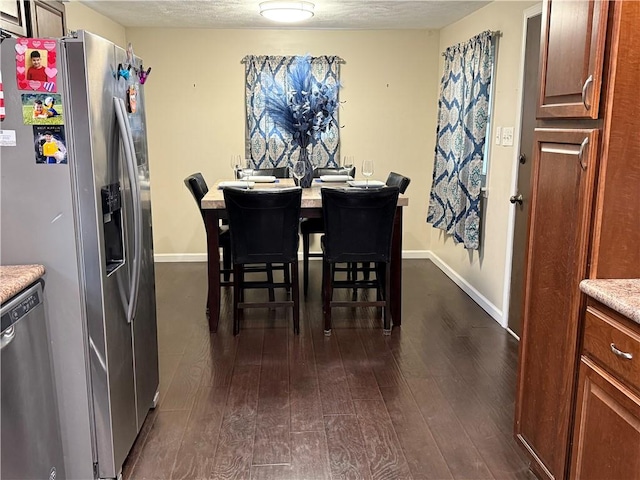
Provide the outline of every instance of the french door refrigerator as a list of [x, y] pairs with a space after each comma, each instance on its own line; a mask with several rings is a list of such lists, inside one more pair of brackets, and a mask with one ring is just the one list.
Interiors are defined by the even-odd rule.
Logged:
[[[0, 124], [2, 143], [0, 155], [1, 199], [0, 264], [43, 264], [46, 269], [46, 309], [51, 335], [52, 353], [67, 479], [116, 478], [150, 408], [156, 405], [159, 380], [149, 173], [143, 88], [132, 70], [129, 79], [117, 73], [133, 60], [141, 66], [141, 60], [103, 38], [80, 30], [74, 37], [57, 40], [57, 86], [63, 118], [66, 153], [65, 162], [37, 162], [36, 128], [22, 116], [25, 90], [19, 90], [16, 75], [16, 38], [2, 41], [1, 63], [6, 115]], [[123, 102], [131, 86], [137, 90], [137, 110], [131, 114]]]

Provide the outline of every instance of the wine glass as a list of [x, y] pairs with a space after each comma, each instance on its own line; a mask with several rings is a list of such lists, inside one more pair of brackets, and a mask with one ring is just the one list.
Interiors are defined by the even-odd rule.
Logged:
[[347, 155], [343, 156], [343, 161], [341, 167], [345, 168], [353, 166], [355, 161], [355, 157], [354, 156], [350, 156]]
[[300, 185], [300, 181], [303, 176], [304, 178], [304, 176], [306, 172], [306, 167], [304, 162], [302, 161], [296, 161], [293, 165], [291, 171], [293, 175], [297, 180], [297, 185]]
[[255, 174], [251, 163], [251, 159], [247, 158], [243, 161], [241, 159], [239, 172], [241, 180], [249, 181], [250, 177]]
[[364, 188], [368, 188], [369, 176], [370, 178], [373, 174], [374, 170], [374, 165], [373, 160], [367, 159], [365, 159], [362, 164], [362, 173], [366, 178], [366, 187]]
[[242, 163], [241, 156], [236, 154], [232, 154], [230, 160], [230, 165], [232, 169], [234, 179], [238, 179], [239, 173], [239, 172], [242, 168]]

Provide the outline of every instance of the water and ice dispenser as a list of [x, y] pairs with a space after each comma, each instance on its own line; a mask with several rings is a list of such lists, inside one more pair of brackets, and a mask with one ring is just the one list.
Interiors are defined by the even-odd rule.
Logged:
[[120, 185], [119, 183], [114, 183], [101, 188], [103, 216], [106, 270], [108, 275], [117, 269], [120, 265], [124, 264], [124, 248], [122, 204], [122, 199]]

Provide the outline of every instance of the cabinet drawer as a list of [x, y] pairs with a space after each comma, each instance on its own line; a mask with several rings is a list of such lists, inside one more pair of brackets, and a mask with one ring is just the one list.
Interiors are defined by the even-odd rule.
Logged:
[[585, 354], [597, 361], [610, 372], [636, 391], [640, 391], [640, 335], [617, 320], [613, 316], [589, 305], [585, 317], [583, 350]]

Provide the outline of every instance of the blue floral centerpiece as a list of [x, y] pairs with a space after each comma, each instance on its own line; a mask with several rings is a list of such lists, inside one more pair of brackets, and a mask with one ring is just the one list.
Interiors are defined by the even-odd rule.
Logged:
[[297, 57], [288, 74], [286, 89], [278, 85], [272, 85], [266, 97], [266, 112], [275, 124], [291, 136], [292, 142], [295, 146], [300, 148], [299, 161], [305, 162], [305, 176], [300, 179], [300, 186], [307, 188], [311, 186], [313, 178], [313, 167], [309, 158], [308, 146], [313, 145], [322, 132], [326, 132], [328, 128], [335, 120], [334, 115], [339, 104], [338, 95], [339, 84], [332, 85], [320, 84], [314, 80], [311, 69], [311, 57], [307, 55]]

